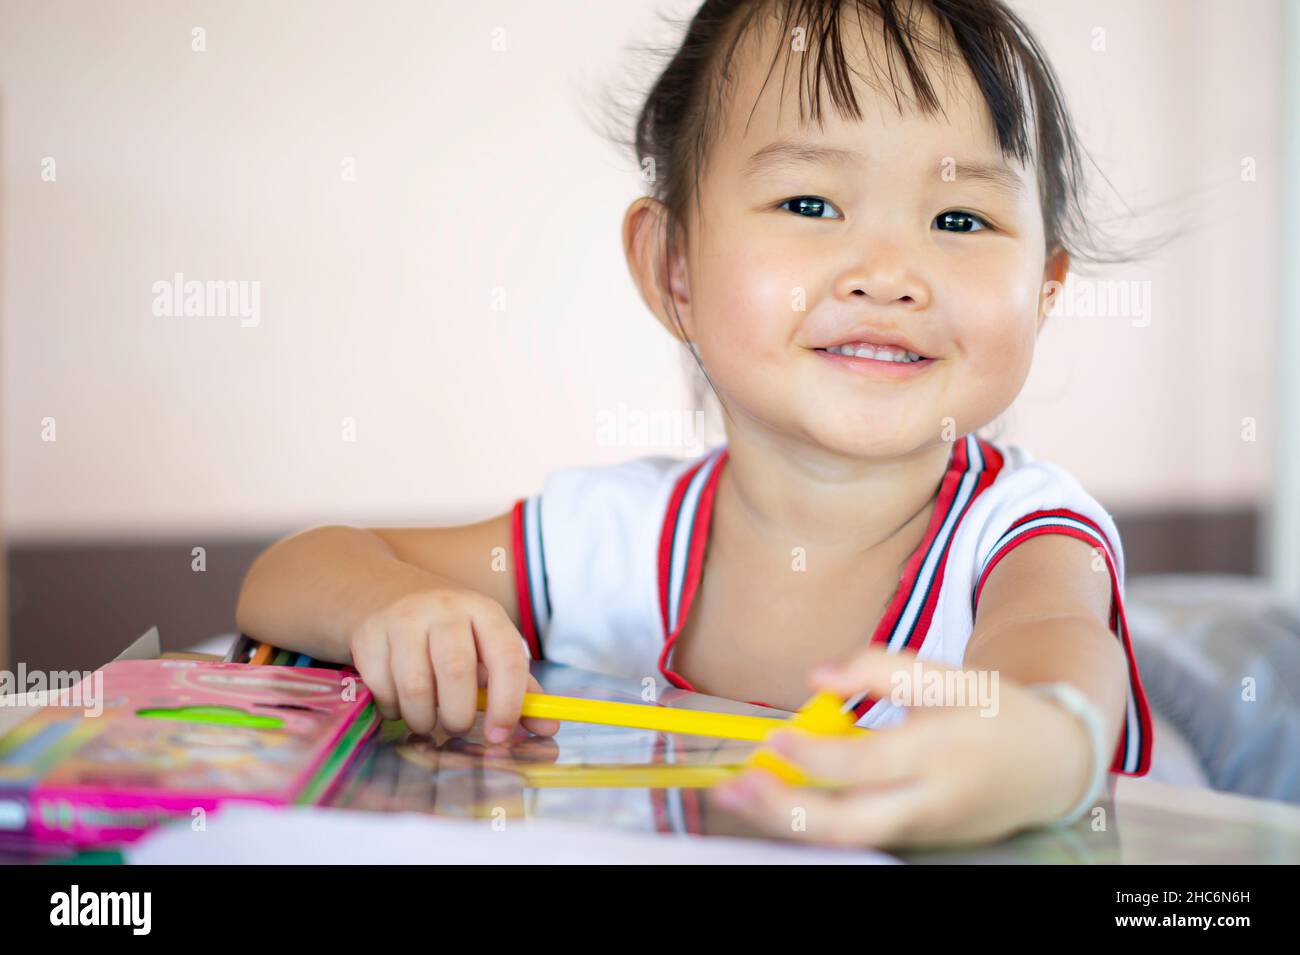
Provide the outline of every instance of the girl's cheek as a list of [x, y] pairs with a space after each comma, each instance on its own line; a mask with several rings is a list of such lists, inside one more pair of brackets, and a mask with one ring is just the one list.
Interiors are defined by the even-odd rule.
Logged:
[[1037, 288], [1028, 277], [1028, 265], [1021, 256], [1000, 254], [965, 258], [946, 269], [941, 280], [932, 286], [933, 305], [948, 318], [949, 349], [958, 359], [953, 396], [980, 425], [994, 419], [1012, 404], [1027, 379], [1034, 351]]
[[1003, 299], [985, 303], [982, 309], [964, 314], [959, 333], [962, 337], [961, 354], [969, 379], [998, 411], [1010, 405], [1028, 377], [1034, 350], [1034, 325], [1031, 310]]
[[1039, 290], [1019, 257], [989, 256], [981, 259], [971, 258], [959, 269], [951, 269], [934, 291], [940, 307], [957, 318], [956, 331], [963, 339], [963, 351], [975, 355], [982, 353], [995, 362], [1000, 354], [1013, 363], [1027, 350], [1032, 353]]
[[746, 250], [744, 255], [712, 259], [703, 286], [705, 323], [713, 325], [704, 332], [716, 345], [753, 356], [771, 351], [775, 347], [785, 348], [804, 314], [796, 310], [795, 290], [801, 281], [788, 260], [762, 254], [762, 250]]

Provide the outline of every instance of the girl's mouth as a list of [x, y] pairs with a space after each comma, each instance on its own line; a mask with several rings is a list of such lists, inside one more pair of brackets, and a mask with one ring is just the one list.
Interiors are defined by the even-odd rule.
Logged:
[[879, 361], [889, 361], [897, 363], [913, 363], [929, 359], [914, 352], [892, 346], [875, 346], [864, 343], [851, 343], [842, 345], [815, 349], [816, 350], [850, 357], [867, 358]]
[[847, 371], [872, 374], [889, 378], [911, 378], [936, 363], [935, 359], [894, 348], [876, 348], [860, 345], [846, 345], [833, 348], [820, 348], [813, 350], [823, 358]]

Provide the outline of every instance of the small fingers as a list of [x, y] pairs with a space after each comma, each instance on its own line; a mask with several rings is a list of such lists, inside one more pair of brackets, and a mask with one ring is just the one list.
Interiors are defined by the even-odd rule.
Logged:
[[478, 676], [478, 659], [469, 616], [454, 615], [440, 620], [434, 620], [429, 630], [426, 646], [426, 659], [431, 660], [437, 683], [437, 715], [439, 724], [451, 735], [465, 735], [473, 726], [477, 716]]
[[836, 692], [847, 699], [865, 692], [877, 699], [887, 699], [896, 693], [910, 690], [913, 684], [924, 679], [932, 672], [942, 673], [953, 668], [941, 663], [920, 660], [914, 652], [909, 650], [891, 651], [881, 646], [873, 645], [857, 653], [845, 661], [824, 664], [813, 669], [809, 676], [814, 686]]
[[792, 729], [777, 730], [768, 737], [767, 745], [814, 776], [852, 786], [886, 787], [900, 784], [916, 778], [923, 772], [932, 734], [924, 721], [907, 720], [902, 726], [849, 736], [829, 736]]
[[386, 634], [375, 627], [366, 626], [351, 640], [352, 661], [366, 686], [371, 692], [381, 716], [386, 720], [397, 720], [400, 716], [399, 701], [391, 669], [389, 645]]
[[713, 790], [711, 796], [719, 805], [773, 835], [835, 847], [886, 848], [904, 845], [925, 829], [934, 801], [929, 789], [924, 783], [916, 782], [881, 790], [836, 792], [788, 786], [763, 771], [750, 771]]
[[507, 740], [519, 722], [523, 697], [530, 677], [527, 659], [523, 654], [519, 636], [508, 616], [498, 608], [486, 606], [473, 610], [471, 620], [478, 656], [486, 670], [487, 704], [484, 721], [484, 736], [491, 743], [501, 743]]
[[392, 659], [392, 672], [401, 711], [401, 716], [410, 731], [417, 734], [431, 733], [436, 725], [436, 710], [438, 695], [435, 673], [430, 661], [422, 634], [417, 631], [396, 629], [389, 632], [388, 643]]
[[[560, 725], [558, 720], [546, 718], [526, 717], [521, 722], [524, 727], [535, 735], [549, 737], [553, 736], [559, 731]], [[534, 693], [544, 693], [544, 690], [536, 678], [530, 674], [526, 681], [527, 692]]]

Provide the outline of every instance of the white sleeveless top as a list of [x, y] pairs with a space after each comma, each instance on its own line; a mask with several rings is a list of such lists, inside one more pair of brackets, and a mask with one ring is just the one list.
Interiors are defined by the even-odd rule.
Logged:
[[[648, 676], [688, 690], [694, 688], [672, 669], [673, 647], [699, 585], [717, 481], [728, 455], [724, 444], [690, 460], [648, 456], [615, 465], [561, 469], [546, 477], [541, 493], [515, 502], [513, 540], [521, 629], [533, 657], [640, 681]], [[1065, 534], [1091, 543], [1106, 560], [1113, 586], [1110, 626], [1125, 650], [1130, 676], [1126, 724], [1110, 770], [1127, 775], [1144, 776], [1151, 760], [1151, 718], [1131, 646], [1124, 610], [1124, 558], [1117, 529], [1110, 515], [1063, 468], [1035, 459], [1019, 445], [996, 445], [971, 433], [955, 442], [924, 541], [907, 562], [900, 584], [869, 642], [961, 668], [980, 591], [989, 572], [1012, 548], [1041, 533]], [[866, 696], [849, 701], [863, 726], [880, 728], [904, 719], [905, 708]]]

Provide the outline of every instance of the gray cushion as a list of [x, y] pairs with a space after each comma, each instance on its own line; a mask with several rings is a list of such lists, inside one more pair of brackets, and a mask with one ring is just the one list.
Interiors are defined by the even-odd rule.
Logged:
[[[1280, 596], [1261, 578], [1207, 574], [1135, 576], [1126, 583], [1126, 615], [1142, 679], [1151, 708], [1191, 744], [1213, 789], [1300, 803], [1300, 603]], [[1254, 700], [1247, 700], [1243, 680], [1254, 680]], [[1156, 750], [1161, 748], [1157, 729]]]

